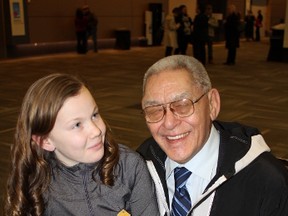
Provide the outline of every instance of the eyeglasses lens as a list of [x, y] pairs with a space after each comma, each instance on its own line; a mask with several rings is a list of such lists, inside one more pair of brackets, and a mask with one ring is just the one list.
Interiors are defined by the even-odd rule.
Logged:
[[[179, 117], [185, 117], [193, 114], [194, 110], [193, 102], [191, 100], [187, 99], [183, 99], [183, 100], [172, 102], [169, 107], [170, 107], [170, 109], [173, 113], [174, 114]], [[161, 120], [165, 114], [165, 109], [162, 104], [157, 106], [153, 106], [145, 108], [145, 116], [147, 121], [153, 123], [153, 122], [157, 122]]]
[[162, 106], [160, 105], [158, 106], [153, 106], [145, 108], [145, 116], [147, 121], [150, 122], [156, 122], [161, 120], [164, 114], [164, 110]]
[[183, 99], [183, 100], [172, 102], [174, 103], [171, 103], [170, 107], [173, 111], [173, 113], [180, 117], [185, 117], [191, 115], [194, 111], [194, 109], [193, 102], [187, 99]]

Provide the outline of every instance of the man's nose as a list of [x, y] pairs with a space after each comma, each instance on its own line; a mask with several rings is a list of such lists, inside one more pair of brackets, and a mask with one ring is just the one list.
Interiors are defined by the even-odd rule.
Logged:
[[164, 119], [164, 121], [163, 125], [164, 123], [165, 128], [169, 129], [173, 129], [177, 124], [179, 121], [179, 117], [178, 117], [174, 114], [173, 109], [172, 110], [169, 106], [167, 107], [166, 108], [164, 114], [163, 121]]

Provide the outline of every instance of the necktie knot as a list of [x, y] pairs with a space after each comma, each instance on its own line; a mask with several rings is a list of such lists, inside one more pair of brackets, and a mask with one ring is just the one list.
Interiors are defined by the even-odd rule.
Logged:
[[186, 216], [191, 207], [191, 202], [189, 194], [186, 187], [186, 183], [188, 179], [192, 173], [187, 169], [184, 167], [178, 167], [174, 169], [175, 189], [174, 196], [172, 202], [172, 208], [171, 215], [174, 216]]
[[192, 174], [191, 171], [190, 171], [184, 167], [177, 167], [176, 169], [175, 167], [174, 174], [175, 184], [175, 188], [178, 189], [183, 187], [186, 186], [186, 183], [191, 174]]

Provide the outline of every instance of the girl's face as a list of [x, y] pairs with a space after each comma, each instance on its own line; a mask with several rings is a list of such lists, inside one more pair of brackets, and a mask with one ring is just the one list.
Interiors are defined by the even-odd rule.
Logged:
[[56, 157], [67, 166], [72, 166], [78, 163], [91, 163], [99, 161], [104, 156], [104, 143], [106, 130], [106, 126], [101, 117], [95, 101], [87, 88], [83, 87], [78, 95], [71, 97], [66, 100], [58, 113], [54, 127], [48, 136], [44, 141], [42, 147], [49, 151], [55, 151]]

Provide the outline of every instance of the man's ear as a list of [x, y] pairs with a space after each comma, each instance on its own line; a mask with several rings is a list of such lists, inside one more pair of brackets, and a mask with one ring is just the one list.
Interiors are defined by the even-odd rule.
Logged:
[[209, 100], [210, 116], [211, 120], [214, 121], [217, 117], [220, 111], [220, 97], [219, 93], [217, 89], [212, 88], [209, 92], [208, 95]]
[[47, 151], [53, 151], [55, 150], [55, 146], [50, 142], [49, 138], [44, 138], [43, 140], [43, 136], [36, 135], [32, 135], [32, 140], [38, 145], [42, 148]]

